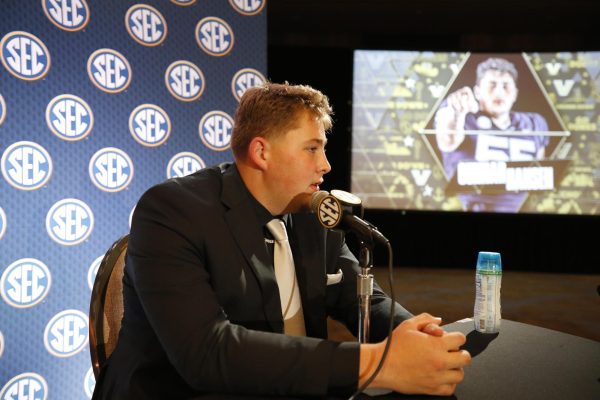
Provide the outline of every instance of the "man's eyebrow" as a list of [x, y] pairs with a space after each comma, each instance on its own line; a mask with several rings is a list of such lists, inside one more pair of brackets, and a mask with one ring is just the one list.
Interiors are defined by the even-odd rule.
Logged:
[[306, 141], [307, 144], [311, 144], [314, 143], [325, 146], [327, 143], [328, 142], [327, 139], [318, 139], [314, 138]]

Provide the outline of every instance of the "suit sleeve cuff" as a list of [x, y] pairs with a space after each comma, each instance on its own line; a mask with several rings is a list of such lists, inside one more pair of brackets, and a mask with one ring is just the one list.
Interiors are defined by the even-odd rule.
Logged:
[[360, 357], [360, 344], [357, 342], [342, 342], [337, 344], [332, 354], [328, 390], [329, 394], [346, 395], [352, 394], [357, 389]]

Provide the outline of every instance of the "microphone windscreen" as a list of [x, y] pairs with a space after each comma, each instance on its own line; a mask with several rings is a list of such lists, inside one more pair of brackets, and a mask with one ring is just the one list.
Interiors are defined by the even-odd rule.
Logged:
[[318, 213], [318, 209], [321, 202], [325, 197], [329, 196], [329, 192], [321, 190], [321, 191], [314, 192], [311, 197], [310, 208], [311, 212], [316, 213]]

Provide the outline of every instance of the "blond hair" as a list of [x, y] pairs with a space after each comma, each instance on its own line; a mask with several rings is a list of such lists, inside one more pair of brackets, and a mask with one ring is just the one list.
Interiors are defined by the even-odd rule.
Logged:
[[259, 136], [267, 138], [271, 138], [284, 134], [297, 126], [299, 113], [306, 111], [322, 123], [324, 130], [328, 131], [332, 125], [331, 116], [333, 112], [326, 95], [308, 85], [290, 85], [289, 83], [279, 84], [268, 82], [261, 86], [250, 88], [243, 94], [234, 118], [234, 124], [231, 141], [231, 148], [236, 158], [244, 159], [249, 145], [253, 138]]

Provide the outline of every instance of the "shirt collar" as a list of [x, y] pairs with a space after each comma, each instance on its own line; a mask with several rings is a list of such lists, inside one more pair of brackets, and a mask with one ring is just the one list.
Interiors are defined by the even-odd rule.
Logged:
[[280, 215], [274, 216], [252, 195], [245, 185], [240, 176], [240, 181], [241, 181], [245, 191], [246, 191], [250, 200], [252, 209], [253, 209], [259, 223], [261, 227], [265, 227], [268, 222], [275, 218], [279, 218], [283, 220], [287, 227], [288, 218], [289, 214]]

